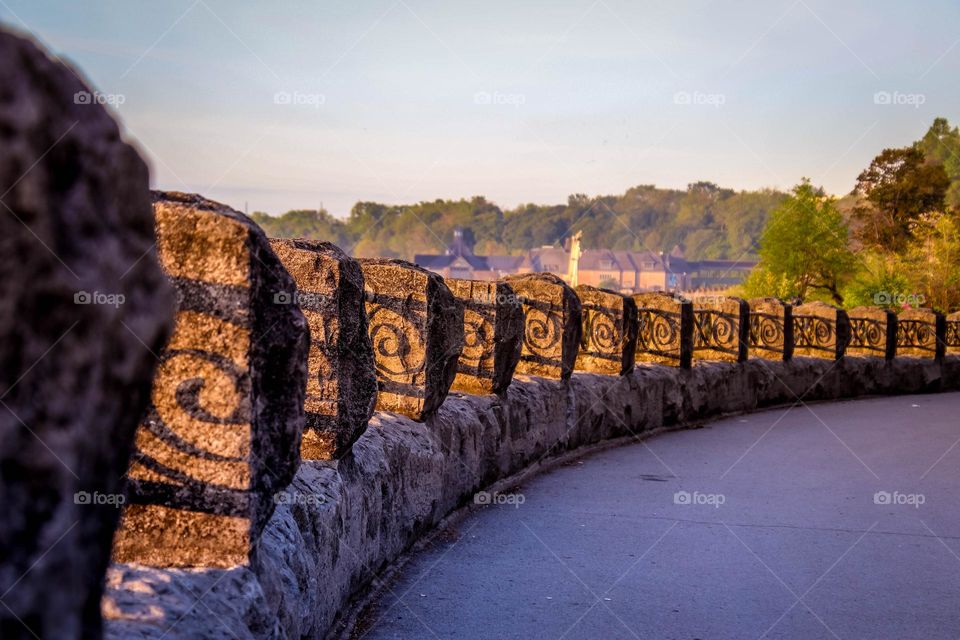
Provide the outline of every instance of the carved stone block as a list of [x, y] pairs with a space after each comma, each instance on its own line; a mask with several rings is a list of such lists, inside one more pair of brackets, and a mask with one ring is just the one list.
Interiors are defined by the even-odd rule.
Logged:
[[632, 298], [614, 292], [585, 285], [581, 285], [576, 288], [576, 292], [581, 301], [583, 326], [580, 350], [575, 365], [576, 370], [611, 375], [624, 375], [630, 372], [634, 367], [638, 327], [638, 321], [636, 305]]
[[632, 296], [637, 306], [639, 327], [636, 354], [636, 362], [654, 363], [685, 368], [690, 368], [692, 362], [693, 344], [693, 303], [663, 292], [646, 292]]
[[464, 306], [464, 347], [459, 359], [457, 373], [452, 386], [453, 390], [474, 394], [499, 394], [505, 392], [511, 381], [522, 351], [524, 320], [522, 307], [514, 290], [507, 283], [458, 279], [445, 279], [451, 291]]
[[581, 337], [581, 303], [574, 290], [558, 277], [548, 273], [535, 273], [509, 276], [507, 281], [521, 299], [525, 321], [523, 348], [517, 372], [523, 374], [566, 380], [573, 372]]
[[749, 353], [750, 357], [761, 358], [769, 360], [781, 360], [788, 361], [792, 358], [794, 349], [793, 322], [792, 318], [793, 310], [792, 306], [776, 298], [755, 298], [748, 301], [750, 312]]
[[114, 560], [160, 566], [230, 566], [254, 561], [260, 533], [275, 508], [274, 495], [289, 484], [299, 464], [309, 332], [303, 315], [297, 305], [276, 303], [276, 293], [294, 291], [295, 284], [270, 247], [264, 232], [243, 214], [194, 194], [155, 192], [154, 211], [160, 261], [178, 293], [175, 332], [161, 355], [148, 412], [137, 433], [135, 451], [128, 475], [129, 499], [114, 547]]
[[939, 359], [944, 356], [946, 344], [946, 319], [944, 315], [931, 309], [921, 308], [905, 310], [899, 313], [897, 320], [897, 343], [896, 352], [898, 356], [922, 357]]
[[464, 309], [440, 276], [405, 261], [385, 259], [362, 259], [360, 263], [364, 274], [369, 332], [373, 346], [378, 385], [377, 410], [396, 412], [421, 421], [435, 413], [446, 397], [457, 372], [457, 365], [464, 343]]
[[368, 332], [364, 295], [364, 280], [360, 265], [331, 243], [299, 239], [293, 240], [271, 239], [271, 245], [284, 266], [295, 280], [296, 290], [276, 293], [275, 298], [278, 303], [298, 304], [305, 316], [311, 331], [305, 409], [306, 420], [301, 447], [301, 458], [308, 460], [340, 459], [365, 431], [376, 402], [377, 386], [372, 347]]
[[695, 359], [714, 361], [743, 362], [748, 358], [749, 336], [749, 307], [746, 301], [739, 298], [724, 296], [712, 296], [693, 300], [693, 351]]
[[847, 311], [850, 324], [850, 342], [847, 347], [845, 354], [849, 356], [869, 356], [882, 357], [888, 359], [895, 357], [897, 341], [897, 315], [891, 311], [875, 307], [860, 306]]
[[960, 354], [960, 311], [949, 314], [946, 318], [946, 329], [945, 333], [946, 353], [953, 354]]
[[794, 327], [795, 355], [831, 359], [838, 359], [842, 357], [850, 337], [850, 326], [846, 311], [825, 303], [817, 301], [798, 305], [793, 308], [793, 323]]

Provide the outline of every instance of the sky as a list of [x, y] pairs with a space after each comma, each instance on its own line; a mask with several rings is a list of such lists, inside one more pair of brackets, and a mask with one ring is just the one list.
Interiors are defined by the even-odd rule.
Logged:
[[883, 147], [902, 146], [922, 136], [937, 115], [960, 121], [960, 4], [952, 0], [897, 2], [882, 0], [509, 0], [345, 0], [317, 1], [156, 0], [0, 0], [0, 23], [33, 34], [54, 53], [80, 68], [101, 100], [116, 110], [127, 134], [148, 161], [154, 188], [198, 192], [242, 210], [277, 214], [293, 208], [324, 208], [341, 217], [358, 201], [400, 203], [484, 195], [504, 208], [527, 202], [562, 203], [569, 194], [618, 194], [639, 183], [678, 188], [703, 179], [734, 189], [788, 188], [806, 176], [835, 195], [850, 192], [858, 174]]

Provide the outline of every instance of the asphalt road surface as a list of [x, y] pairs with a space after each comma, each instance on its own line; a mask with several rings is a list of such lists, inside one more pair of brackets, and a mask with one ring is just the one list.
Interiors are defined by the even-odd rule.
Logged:
[[538, 477], [466, 518], [413, 560], [369, 612], [355, 636], [379, 640], [398, 638], [732, 639], [768, 638], [825, 639], [960, 639], [960, 393], [870, 399], [778, 409], [711, 422], [705, 428], [665, 434], [647, 441], [601, 452]]

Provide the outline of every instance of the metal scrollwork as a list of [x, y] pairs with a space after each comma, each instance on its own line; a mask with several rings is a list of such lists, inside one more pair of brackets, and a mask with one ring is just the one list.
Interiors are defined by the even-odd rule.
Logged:
[[638, 346], [637, 351], [663, 356], [678, 358], [680, 347], [680, 318], [679, 314], [656, 309], [638, 309], [639, 321]]
[[881, 354], [886, 353], [886, 331], [880, 322], [874, 319], [857, 317], [850, 317], [851, 339], [847, 347], [875, 351]]
[[705, 349], [736, 354], [738, 349], [737, 338], [738, 334], [737, 327], [738, 319], [732, 315], [712, 310], [702, 310], [694, 309], [694, 350], [701, 350]]
[[784, 352], [785, 332], [783, 315], [777, 315], [751, 312], [750, 317], [749, 337], [751, 349], [757, 348], [780, 353]]
[[960, 320], [949, 320], [946, 324], [946, 346], [950, 348], [960, 349]]
[[824, 318], [813, 316], [800, 316], [794, 315], [794, 338], [796, 348], [800, 348], [832, 352], [836, 350], [836, 335], [835, 324]]
[[581, 346], [584, 352], [592, 356], [618, 360], [622, 358], [622, 348], [623, 338], [621, 329], [622, 317], [614, 311], [597, 305], [584, 305], [585, 324]]
[[918, 320], [902, 319], [898, 322], [897, 329], [897, 346], [935, 353], [936, 349], [936, 327], [931, 323], [925, 322]]

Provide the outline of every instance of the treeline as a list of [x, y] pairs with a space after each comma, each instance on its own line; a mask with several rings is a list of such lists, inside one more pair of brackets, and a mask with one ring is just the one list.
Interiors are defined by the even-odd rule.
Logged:
[[760, 263], [741, 290], [746, 296], [775, 295], [783, 298], [820, 299], [843, 306], [874, 305], [894, 308], [928, 306], [947, 312], [960, 308], [960, 132], [944, 118], [937, 118], [922, 139], [904, 147], [884, 149], [860, 174], [849, 197], [839, 203], [805, 180], [772, 212], [760, 238]]
[[722, 188], [710, 182], [696, 182], [684, 190], [658, 188], [652, 185], [640, 185], [618, 195], [591, 197], [581, 194], [570, 195], [565, 205], [526, 204], [505, 211], [482, 196], [458, 200], [439, 200], [411, 205], [393, 205], [371, 202], [357, 202], [346, 219], [339, 219], [322, 210], [295, 210], [276, 217], [258, 212], [252, 216], [272, 237], [303, 237], [333, 241], [355, 256], [412, 258], [416, 253], [442, 253], [452, 240], [453, 230], [458, 226], [467, 230], [478, 254], [519, 254], [538, 246], [557, 244], [577, 230], [583, 233], [583, 248], [666, 251], [682, 244], [689, 259], [739, 258], [755, 253], [757, 241], [770, 212], [787, 196], [775, 190], [739, 191]]

